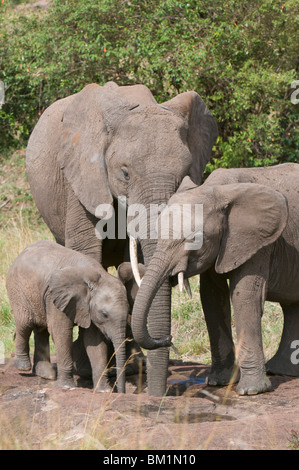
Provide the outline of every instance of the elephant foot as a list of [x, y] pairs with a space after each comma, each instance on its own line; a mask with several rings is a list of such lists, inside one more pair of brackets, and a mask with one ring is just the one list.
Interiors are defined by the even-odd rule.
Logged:
[[72, 377], [58, 377], [55, 383], [56, 388], [57, 387], [66, 388], [75, 388], [76, 386], [76, 385]]
[[288, 376], [299, 377], [299, 352], [297, 349], [297, 357], [296, 354], [296, 350], [290, 350], [288, 355], [276, 354], [266, 363], [266, 370], [267, 374], [272, 375], [281, 375]]
[[106, 393], [112, 392], [112, 387], [106, 382], [107, 383], [100, 382], [94, 387], [94, 391], [96, 392], [103, 393], [107, 392]]
[[50, 380], [56, 380], [56, 375], [57, 377], [56, 371], [52, 364], [50, 362], [46, 361], [40, 361], [35, 364], [34, 365], [33, 370], [33, 374], [45, 379]]
[[262, 393], [267, 392], [271, 390], [271, 382], [265, 374], [263, 374], [258, 379], [257, 376], [246, 376], [241, 378], [237, 386], [236, 391], [239, 395], [243, 396], [248, 395], [256, 395]]
[[227, 368], [223, 368], [220, 370], [212, 367], [211, 371], [208, 375], [206, 379], [206, 384], [210, 385], [211, 386], [223, 386], [231, 384], [238, 382], [239, 378], [239, 371], [236, 366], [234, 366]]
[[30, 357], [29, 356], [23, 357], [19, 357], [17, 356], [14, 363], [16, 368], [20, 371], [31, 371], [32, 366], [31, 365]]
[[113, 389], [111, 385], [110, 384], [109, 375], [107, 370], [104, 370], [104, 372], [100, 370], [96, 371], [93, 371], [93, 375], [92, 379], [93, 385], [93, 390], [96, 392], [111, 392]]

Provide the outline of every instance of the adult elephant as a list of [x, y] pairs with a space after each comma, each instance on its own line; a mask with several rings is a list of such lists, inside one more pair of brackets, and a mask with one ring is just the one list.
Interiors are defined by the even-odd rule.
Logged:
[[[102, 263], [104, 267], [117, 266], [125, 259], [127, 239], [101, 239], [95, 235], [95, 227], [98, 221], [98, 206], [103, 204], [114, 205], [117, 212], [117, 199], [125, 195], [127, 204], [143, 204], [147, 210], [151, 204], [165, 203], [176, 190], [185, 175], [189, 175], [195, 183], [200, 184], [205, 165], [209, 161], [211, 150], [217, 136], [217, 125], [200, 96], [194, 92], [186, 92], [160, 105], [156, 101], [148, 88], [142, 85], [120, 87], [112, 81], [102, 86], [89, 84], [78, 93], [55, 102], [44, 112], [30, 136], [26, 156], [27, 173], [34, 200], [40, 212], [58, 243], [92, 256]], [[149, 314], [149, 328], [153, 336], [167, 335], [170, 331], [171, 288], [167, 279], [157, 294]], [[147, 360], [148, 390], [151, 395], [161, 396], [165, 393], [168, 361], [168, 348], [162, 348], [157, 351], [148, 352]], [[156, 241], [145, 235], [140, 242], [143, 260], [147, 267], [155, 248]]]
[[[168, 276], [183, 273], [187, 277], [197, 274], [201, 275], [200, 289], [202, 305], [206, 320], [211, 344], [212, 366], [207, 382], [212, 385], [228, 384], [233, 376], [236, 350], [241, 373], [237, 391], [240, 395], [260, 393], [270, 390], [270, 382], [265, 373], [299, 376], [299, 365], [295, 357], [299, 331], [299, 196], [298, 191], [299, 165], [290, 163], [264, 168], [215, 170], [201, 186], [196, 186], [186, 176], [177, 192], [171, 198], [159, 219], [162, 229], [168, 226], [171, 213], [177, 222], [166, 237], [159, 238], [157, 247], [141, 283], [134, 305], [132, 317], [132, 328], [135, 339], [144, 347], [152, 348], [164, 341], [165, 346], [171, 344], [169, 338], [151, 338], [147, 328], [147, 316], [151, 301], [160, 285]], [[284, 326], [281, 341], [276, 354], [265, 366], [262, 343], [261, 320], [265, 300], [280, 302], [284, 316]], [[234, 348], [231, 329], [230, 298], [233, 306], [238, 346]], [[187, 207], [194, 208], [196, 204], [203, 206], [203, 225], [200, 216], [196, 221], [195, 212], [187, 212]], [[184, 233], [178, 229], [183, 211]], [[196, 244], [187, 239], [189, 235], [195, 236]]]

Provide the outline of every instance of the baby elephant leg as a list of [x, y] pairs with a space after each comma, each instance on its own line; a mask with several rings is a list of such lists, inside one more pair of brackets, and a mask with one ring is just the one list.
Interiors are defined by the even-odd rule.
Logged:
[[108, 360], [108, 346], [107, 341], [104, 336], [98, 328], [91, 323], [91, 326], [84, 331], [84, 343], [86, 350], [88, 356], [91, 364], [92, 372], [93, 388], [98, 392], [106, 392], [111, 391], [111, 387], [108, 381], [108, 369], [109, 365], [107, 364]]
[[20, 325], [16, 321], [16, 353], [15, 364], [16, 368], [20, 371], [31, 371], [31, 362], [29, 352], [29, 339], [32, 331], [31, 327]]
[[73, 379], [72, 343], [73, 341], [73, 322], [63, 313], [57, 310], [53, 304], [49, 309], [48, 323], [48, 327], [55, 346], [57, 363], [57, 380], [56, 385], [63, 387], [75, 387], [75, 383]]
[[34, 317], [33, 313], [27, 303], [26, 303], [22, 292], [14, 288], [14, 281], [12, 285], [10, 280], [7, 284], [7, 288], [16, 326], [15, 347], [16, 351], [15, 364], [16, 368], [21, 371], [31, 371], [31, 363], [29, 351], [29, 339], [34, 327], [30, 319]]
[[46, 329], [34, 328], [34, 339], [35, 343], [33, 373], [36, 375], [49, 380], [56, 380], [56, 371], [51, 363], [50, 358], [49, 333]]
[[90, 379], [92, 378], [92, 374], [91, 365], [85, 349], [84, 342], [84, 329], [80, 327], [79, 328], [78, 338], [73, 342], [72, 351], [73, 361], [73, 365], [74, 373], [79, 376]]

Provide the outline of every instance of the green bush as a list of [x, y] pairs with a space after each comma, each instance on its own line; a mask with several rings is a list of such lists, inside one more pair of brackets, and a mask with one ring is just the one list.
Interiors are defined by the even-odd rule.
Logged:
[[186, 2], [175, 0], [81, 0], [53, 0], [46, 11], [29, 8], [15, 8], [15, 3], [5, 0], [0, 6], [1, 23], [0, 78], [6, 84], [6, 103], [0, 112], [0, 149], [2, 153], [11, 146], [18, 147], [25, 145], [32, 128], [45, 108], [54, 101], [77, 91], [90, 82], [104, 83], [112, 79], [120, 85], [142, 83], [149, 87], [158, 101], [162, 102], [186, 90], [195, 90], [202, 96], [218, 121], [219, 137], [215, 148], [213, 161], [208, 165], [207, 172], [219, 167], [271, 165], [275, 163], [298, 160], [298, 106], [291, 103], [291, 83], [298, 78], [298, 0], [282, 2], [277, 0], [262, 0], [255, 2], [240, 0], [206, 2], [202, 0], [190, 0]]

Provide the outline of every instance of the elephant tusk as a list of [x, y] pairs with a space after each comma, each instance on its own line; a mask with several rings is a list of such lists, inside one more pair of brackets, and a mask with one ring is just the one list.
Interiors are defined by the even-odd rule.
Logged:
[[192, 299], [192, 293], [189, 281], [186, 277], [184, 280], [184, 285], [186, 289], [186, 291], [190, 299]]
[[141, 284], [141, 278], [138, 267], [137, 247], [137, 243], [135, 238], [131, 236], [130, 237], [130, 242], [129, 247], [130, 253], [130, 257], [133, 275], [138, 286], [139, 288]]
[[184, 286], [185, 288], [187, 293], [190, 299], [192, 299], [192, 294], [190, 284], [188, 279], [186, 277], [184, 280], [184, 273], [182, 272], [181, 271], [178, 275], [178, 280], [179, 288], [180, 292], [183, 292]]
[[184, 273], [182, 272], [181, 271], [178, 275], [178, 280], [179, 288], [180, 292], [183, 292], [184, 286]]

